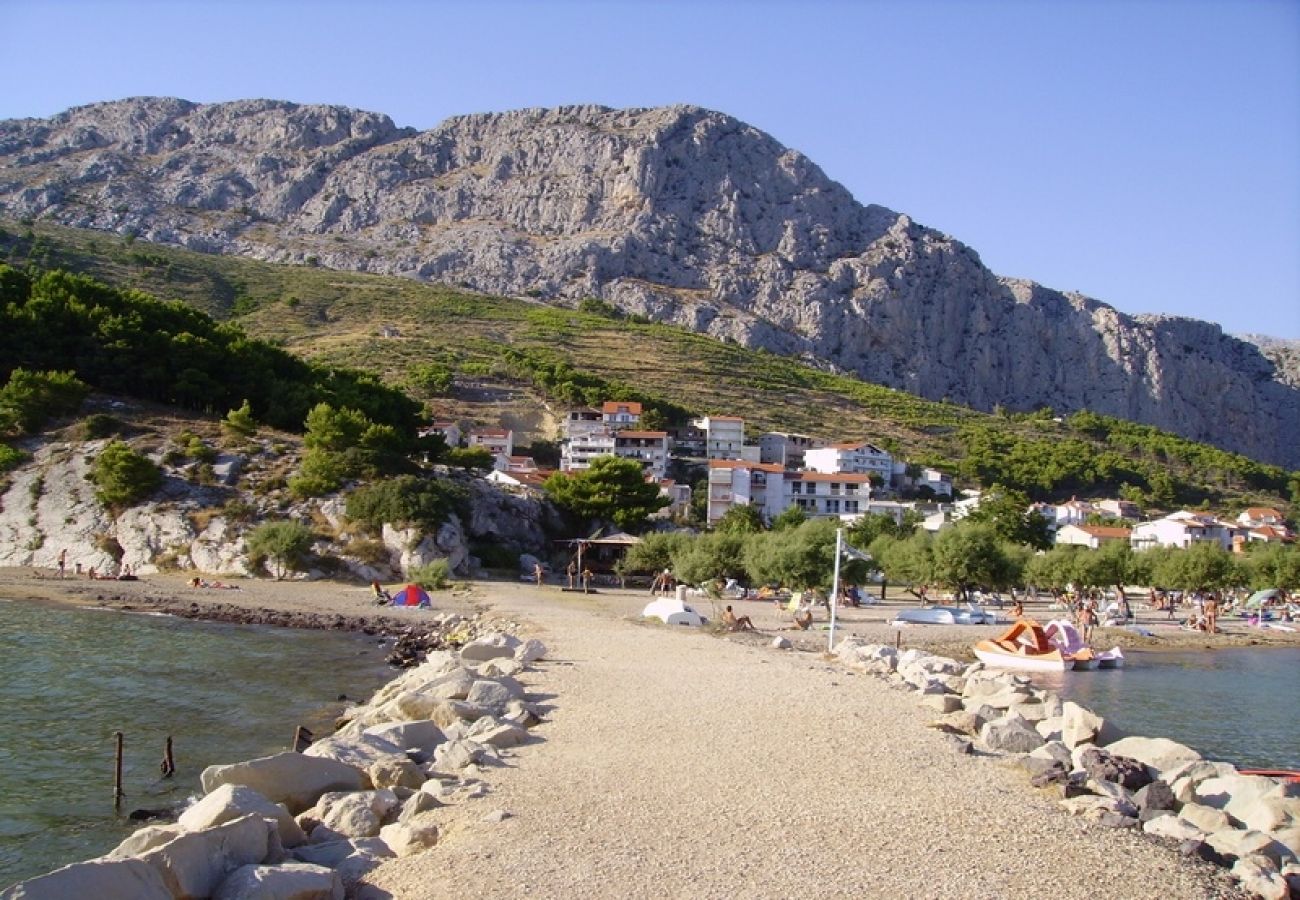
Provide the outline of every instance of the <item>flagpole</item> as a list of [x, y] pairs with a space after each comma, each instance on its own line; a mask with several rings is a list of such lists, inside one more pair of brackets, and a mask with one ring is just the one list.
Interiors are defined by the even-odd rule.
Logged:
[[837, 528], [833, 581], [830, 599], [830, 625], [828, 639], [828, 652], [832, 652], [834, 645], [834, 636], [836, 624], [836, 612], [838, 601], [841, 556], [842, 554], [843, 528]]

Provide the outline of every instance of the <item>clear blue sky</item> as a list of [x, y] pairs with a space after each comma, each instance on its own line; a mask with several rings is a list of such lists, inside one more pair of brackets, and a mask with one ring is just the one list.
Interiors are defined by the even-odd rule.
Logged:
[[341, 104], [384, 112], [401, 125], [430, 128], [449, 115], [576, 103], [642, 107], [687, 101], [735, 115], [804, 153], [863, 202], [880, 203], [966, 242], [997, 272], [1091, 295], [1129, 313], [1160, 312], [1218, 321], [1226, 330], [1300, 339], [1300, 0], [974, 0], [653, 2], [449, 2], [238, 0], [0, 0], [6, 37], [0, 60], [0, 118], [49, 116], [74, 105], [138, 95], [165, 95], [207, 102], [253, 97]]

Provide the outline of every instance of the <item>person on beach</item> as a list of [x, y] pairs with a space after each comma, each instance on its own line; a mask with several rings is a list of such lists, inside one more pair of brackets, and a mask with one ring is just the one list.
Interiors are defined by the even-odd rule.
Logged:
[[536, 562], [533, 568], [533, 573], [536, 585], [541, 587], [544, 583], [544, 579], [545, 577], [544, 570], [540, 562]]
[[1022, 601], [1018, 598], [1012, 604], [1010, 613], [1013, 619], [1018, 619], [1024, 617], [1024, 609]]
[[591, 581], [593, 573], [588, 567], [584, 567], [581, 573], [581, 579], [582, 591], [589, 594]]
[[57, 564], [58, 568], [58, 578], [63, 579], [66, 573], [66, 549], [62, 549], [59, 555]]
[[1217, 619], [1219, 611], [1219, 603], [1217, 595], [1211, 594], [1206, 599], [1204, 607], [1205, 632], [1213, 634], [1218, 632], [1217, 625]]
[[571, 558], [566, 569], [567, 583], [568, 589], [573, 590], [577, 584], [575, 584], [578, 571], [576, 561]]
[[805, 601], [794, 614], [793, 620], [795, 627], [801, 630], [807, 630], [811, 627], [813, 620], [812, 604]]
[[749, 616], [744, 616], [736, 617], [731, 605], [725, 607], [722, 619], [723, 623], [727, 630], [732, 632], [745, 630], [752, 631], [757, 630], [753, 624]]
[[1098, 620], [1097, 611], [1095, 601], [1089, 599], [1083, 603], [1080, 613], [1080, 630], [1082, 639], [1086, 645], [1092, 642], [1093, 630]]
[[391, 596], [389, 592], [381, 586], [377, 579], [373, 579], [371, 585], [372, 595], [377, 605], [385, 605], [391, 602]]

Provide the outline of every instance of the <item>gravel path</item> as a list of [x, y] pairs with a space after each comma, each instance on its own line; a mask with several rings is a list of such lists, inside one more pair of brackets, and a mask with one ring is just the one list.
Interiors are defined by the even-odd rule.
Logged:
[[918, 706], [915, 695], [825, 661], [817, 652], [774, 651], [755, 638], [744, 640], [629, 621], [628, 613], [647, 601], [643, 594], [590, 597], [502, 584], [488, 602], [498, 614], [524, 623], [550, 647], [550, 659], [528, 678], [529, 688], [553, 708], [534, 743], [511, 752], [505, 767], [487, 771], [492, 790], [481, 810], [506, 809], [512, 816], [494, 825], [475, 819], [451, 829], [438, 846], [423, 854], [387, 863], [370, 876], [364, 898], [519, 897], [732, 897], [1087, 898], [1238, 897], [1226, 875], [1139, 834], [1101, 828], [1066, 815], [1001, 758], [959, 755], [946, 737], [924, 726], [934, 715]]

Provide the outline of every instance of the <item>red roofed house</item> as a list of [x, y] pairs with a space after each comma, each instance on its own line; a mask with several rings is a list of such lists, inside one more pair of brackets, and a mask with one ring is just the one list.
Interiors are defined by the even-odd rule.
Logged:
[[476, 428], [470, 430], [466, 436], [468, 447], [484, 447], [495, 457], [504, 455], [508, 457], [513, 454], [513, 433], [510, 429], [494, 428]]

